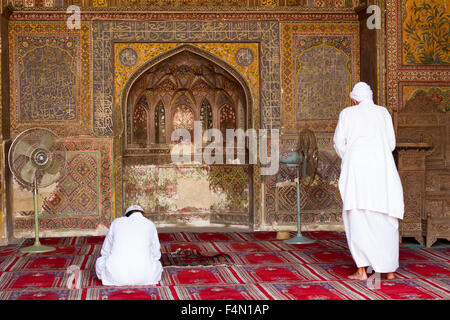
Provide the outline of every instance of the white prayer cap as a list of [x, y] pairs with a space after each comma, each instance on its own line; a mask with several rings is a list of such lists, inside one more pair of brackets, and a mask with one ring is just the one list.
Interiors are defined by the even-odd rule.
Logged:
[[367, 101], [373, 101], [373, 93], [370, 87], [367, 83], [363, 82], [358, 82], [354, 87], [351, 93], [350, 94], [350, 98], [351, 98], [358, 102]]
[[139, 211], [143, 213], [144, 213], [144, 209], [141, 206], [137, 205], [132, 205], [126, 209], [125, 216], [127, 216], [127, 214], [133, 211]]

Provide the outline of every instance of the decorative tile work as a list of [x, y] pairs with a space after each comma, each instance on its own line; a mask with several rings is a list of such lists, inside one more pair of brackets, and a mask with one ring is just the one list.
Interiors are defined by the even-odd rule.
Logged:
[[[56, 146], [57, 150], [66, 150], [67, 173], [50, 194], [43, 200], [42, 211], [39, 218], [41, 235], [52, 234], [75, 234], [79, 232], [84, 235], [104, 234], [113, 219], [113, 179], [112, 174], [113, 166], [112, 141], [108, 139], [77, 139], [73, 140], [66, 140]], [[33, 229], [34, 222], [33, 211], [19, 211], [15, 213], [14, 231], [20, 235], [27, 234]], [[30, 200], [30, 210], [34, 209]], [[22, 201], [15, 198], [15, 202]]]
[[[43, 125], [62, 135], [91, 133], [90, 73], [89, 44], [90, 30], [88, 24], [83, 24], [80, 30], [70, 31], [64, 23], [10, 23], [10, 47], [11, 93], [11, 134], [17, 134], [29, 127]], [[47, 63], [42, 63], [44, 58]]]
[[276, 0], [260, 0], [261, 6], [269, 7], [273, 7], [278, 5], [278, 1]]
[[133, 7], [160, 7], [167, 8], [200, 7], [205, 7], [209, 8], [218, 7], [246, 7], [251, 5], [252, 0], [187, 0], [120, 0], [119, 7], [124, 7], [128, 8]]
[[353, 84], [359, 81], [359, 25], [355, 23], [335, 24], [331, 23], [311, 24], [284, 23], [281, 25], [282, 31], [282, 46], [283, 50], [282, 69], [282, 75], [284, 92], [282, 97], [283, 105], [283, 112], [282, 121], [285, 132], [292, 132], [301, 127], [308, 127], [316, 131], [334, 131], [340, 110], [349, 105], [348, 96]]
[[[319, 151], [319, 161], [318, 165], [317, 176], [313, 184], [307, 187], [301, 186], [301, 203], [302, 225], [307, 229], [316, 228], [320, 228], [325, 225], [335, 225], [338, 229], [342, 223], [341, 215], [342, 207], [342, 201], [339, 194], [338, 186], [338, 182], [340, 171], [340, 160], [333, 148], [332, 134], [316, 133]], [[284, 165], [280, 165], [280, 169], [277, 175], [267, 177], [265, 181], [265, 224], [274, 226], [277, 231], [276, 226], [284, 226], [295, 225], [297, 218], [297, 203], [296, 186], [277, 187], [275, 183], [282, 182], [296, 178], [296, 172], [294, 168], [289, 168]], [[286, 137], [281, 140], [280, 151], [290, 150], [296, 147], [296, 137]]]
[[[258, 102], [260, 110], [270, 109], [270, 113], [262, 112], [254, 117], [252, 127], [256, 129], [269, 126], [276, 128], [280, 125], [280, 109], [279, 24], [275, 22], [245, 22], [211, 21], [191, 22], [169, 21], [118, 21], [114, 22], [100, 21], [93, 21], [93, 61], [94, 71], [93, 75], [94, 131], [97, 135], [112, 135], [113, 111], [117, 118], [121, 116], [121, 106], [114, 103], [114, 95], [113, 42], [149, 42], [176, 43], [201, 42], [210, 47], [214, 55], [215, 50], [220, 51], [220, 47], [208, 43], [216, 41], [241, 43], [251, 41], [259, 44], [259, 67], [260, 94], [252, 98], [254, 104]], [[254, 166], [254, 196], [253, 201], [254, 223], [257, 227], [261, 222], [261, 209], [260, 174], [258, 166]], [[117, 199], [121, 199], [122, 191], [118, 186], [117, 193]], [[121, 145], [117, 144], [117, 154], [121, 154]], [[120, 173], [122, 169], [119, 164], [115, 169]], [[122, 203], [117, 202], [117, 208], [119, 211]], [[121, 186], [120, 177], [116, 185]], [[237, 68], [252, 68], [240, 66]]]
[[[94, 132], [99, 135], [112, 135], [113, 99], [113, 67], [112, 62], [113, 42], [163, 42], [167, 43], [210, 42], [216, 41], [227, 42], [237, 42], [252, 41], [260, 44], [260, 57], [261, 111], [274, 106], [270, 113], [266, 114], [263, 111], [261, 128], [271, 124], [274, 128], [279, 127], [280, 86], [279, 79], [279, 54], [278, 23], [272, 22], [212, 22], [208, 21], [196, 22], [175, 22], [169, 21], [157, 22], [139, 21], [141, 22], [127, 21], [113, 22], [95, 21], [93, 27], [94, 103]], [[273, 117], [268, 118], [269, 114]]]
[[[79, 0], [74, 0], [72, 3], [84, 7], [109, 7], [132, 8], [147, 8], [151, 7], [160, 8], [207, 8], [211, 9], [220, 8], [228, 8], [265, 7], [285, 6], [292, 7], [292, 6], [304, 8], [326, 8], [330, 9], [337, 8], [353, 8], [359, 5], [360, 0], [123, 0], [117, 1], [112, 4], [110, 0], [92, 0], [87, 2], [87, 4], [83, 3]], [[60, 0], [45, 0], [15, 0], [15, 6], [36, 7], [61, 7]], [[8, 2], [13, 2], [13, 0], [9, 0]]]
[[110, 1], [106, 0], [92, 0], [92, 6], [95, 7], [106, 7], [108, 6], [108, 2]]
[[293, 38], [294, 46], [292, 61], [295, 61], [294, 66], [294, 103], [298, 121], [307, 120], [334, 120], [338, 118], [340, 110], [345, 106], [351, 105], [351, 101], [348, 94], [351, 90], [352, 82], [352, 72], [351, 68], [352, 62], [352, 36], [333, 36], [329, 35], [323, 36], [302, 35], [294, 34]]
[[200, 221], [209, 221], [213, 223], [249, 224], [249, 166], [188, 166], [163, 166], [130, 164], [126, 163], [124, 167], [123, 183], [124, 187], [124, 208], [132, 204], [138, 204], [144, 207], [150, 218], [157, 223], [185, 223], [194, 225]]

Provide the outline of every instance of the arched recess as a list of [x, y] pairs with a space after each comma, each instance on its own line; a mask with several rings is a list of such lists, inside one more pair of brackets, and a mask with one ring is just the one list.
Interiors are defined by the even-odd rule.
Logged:
[[145, 95], [142, 95], [138, 102], [132, 110], [132, 119], [131, 123], [132, 127], [131, 129], [132, 135], [132, 143], [140, 145], [145, 145], [148, 143], [149, 133], [148, 127], [149, 123], [149, 112], [148, 103]]
[[[252, 115], [253, 101], [250, 88], [247, 81], [234, 67], [218, 57], [204, 50], [189, 44], [183, 44], [176, 48], [165, 52], [151, 59], [139, 67], [129, 78], [122, 89], [120, 99], [121, 113], [120, 117], [115, 116], [116, 121], [120, 121], [121, 131], [117, 139], [121, 156], [121, 168], [126, 163], [138, 164], [137, 157], [146, 157], [145, 165], [149, 164], [153, 165], [168, 164], [161, 162], [151, 162], [147, 160], [157, 158], [161, 159], [166, 155], [170, 160], [170, 138], [172, 121], [179, 105], [183, 99], [186, 103], [186, 108], [191, 108], [194, 120], [204, 120], [206, 116], [207, 127], [213, 126], [219, 129], [220, 109], [224, 105], [218, 106], [219, 102], [230, 103], [234, 101], [233, 108], [240, 108], [241, 112], [235, 115], [235, 124], [244, 131], [254, 127], [254, 119]], [[159, 144], [151, 145], [147, 148], [127, 150], [127, 138], [126, 134], [129, 108], [130, 91], [137, 82], [149, 75], [149, 71], [156, 67], [160, 75], [165, 71], [158, 69], [171, 58], [175, 59], [177, 55], [187, 53], [198, 56], [208, 61], [225, 76], [221, 81], [225, 82], [229, 80], [240, 88], [239, 94], [226, 97], [221, 91], [228, 88], [224, 86], [217, 88], [214, 84], [204, 79], [191, 81], [191, 87], [202, 93], [192, 99], [192, 93], [179, 89], [183, 84], [190, 81], [187, 77], [181, 83], [177, 77], [169, 75], [160, 77], [158, 81], [153, 82], [149, 77], [148, 83], [153, 83], [151, 88], [140, 86], [141, 90], [149, 92], [150, 117], [154, 123], [158, 117], [158, 105], [164, 105], [165, 137], [165, 141], [159, 140], [156, 127], [151, 140], [158, 140]], [[246, 169], [248, 176], [248, 220], [249, 226], [253, 226], [253, 165]], [[118, 184], [119, 189], [116, 203], [124, 200], [124, 184], [121, 180]], [[164, 88], [169, 94], [161, 98], [155, 92], [153, 88]], [[211, 88], [215, 90], [213, 95], [204, 94]], [[181, 68], [175, 71], [182, 73], [188, 71]], [[208, 108], [206, 102], [210, 104]]]

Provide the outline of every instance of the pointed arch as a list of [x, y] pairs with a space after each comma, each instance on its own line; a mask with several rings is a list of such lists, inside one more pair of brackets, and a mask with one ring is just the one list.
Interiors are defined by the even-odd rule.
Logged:
[[[120, 97], [120, 103], [122, 110], [122, 133], [125, 129], [128, 133], [126, 118], [127, 120], [127, 115], [130, 110], [127, 109], [129, 92], [135, 82], [146, 72], [153, 67], [176, 55], [185, 51], [191, 53], [195, 54], [211, 62], [224, 70], [235, 80], [239, 83], [243, 91], [245, 104], [244, 106], [244, 110], [238, 110], [238, 114], [244, 114], [243, 128], [244, 130], [252, 127], [253, 120], [251, 111], [253, 104], [250, 87], [246, 79], [234, 67], [218, 57], [205, 50], [189, 44], [183, 44], [175, 48], [160, 54], [151, 59], [142, 65], [135, 71], [134, 71], [125, 84]], [[172, 118], [173, 114], [168, 114], [168, 107], [170, 106], [165, 105], [166, 126], [169, 117]], [[120, 134], [119, 137], [122, 143], [127, 143], [126, 139], [123, 139], [124, 135]], [[199, 115], [197, 114], [197, 119], [199, 119]], [[126, 144], [124, 150], [127, 149]]]

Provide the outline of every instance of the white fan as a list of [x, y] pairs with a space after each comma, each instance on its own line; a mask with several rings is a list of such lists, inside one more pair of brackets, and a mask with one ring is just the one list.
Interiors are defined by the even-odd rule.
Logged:
[[34, 245], [20, 249], [24, 252], [36, 253], [53, 251], [55, 248], [48, 246], [41, 245], [39, 239], [38, 202], [38, 188], [42, 188], [47, 187], [57, 182], [64, 176], [66, 161], [65, 156], [65, 152], [55, 150], [58, 139], [57, 135], [48, 129], [35, 127], [28, 129], [19, 134], [14, 140], [11, 145], [8, 156], [9, 164], [10, 169], [18, 183], [26, 189], [33, 192], [34, 204], [35, 230], [35, 240]]

